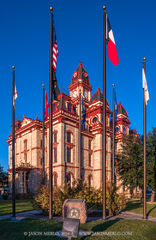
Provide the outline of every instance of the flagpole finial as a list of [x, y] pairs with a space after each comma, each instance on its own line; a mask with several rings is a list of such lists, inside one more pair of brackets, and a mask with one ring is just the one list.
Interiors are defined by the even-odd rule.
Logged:
[[115, 85], [116, 84], [112, 84], [113, 88]]
[[52, 12], [53, 11], [53, 7], [50, 7], [50, 11]]
[[146, 58], [144, 56], [143, 61], [146, 61]]
[[43, 83], [42, 85], [43, 89], [45, 85]]
[[106, 6], [104, 4], [103, 9], [104, 10], [106, 10]]
[[15, 68], [15, 66], [12, 66], [13, 71]]

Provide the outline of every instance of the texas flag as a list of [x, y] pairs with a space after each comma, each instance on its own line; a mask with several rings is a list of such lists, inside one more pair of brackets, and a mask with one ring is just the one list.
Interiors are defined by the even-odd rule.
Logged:
[[108, 46], [108, 57], [111, 62], [116, 66], [119, 62], [118, 55], [116, 47], [114, 38], [113, 33], [108, 17], [108, 15], [106, 15], [106, 38]]

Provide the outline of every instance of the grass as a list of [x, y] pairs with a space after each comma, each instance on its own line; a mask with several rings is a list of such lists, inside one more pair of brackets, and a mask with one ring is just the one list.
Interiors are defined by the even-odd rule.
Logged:
[[[140, 240], [138, 239], [147, 240], [152, 240], [156, 239], [156, 223], [148, 221], [130, 220], [118, 220], [110, 221], [106, 222], [101, 220], [102, 221], [97, 221], [89, 222], [80, 226], [81, 230], [92, 232], [97, 232], [100, 234], [95, 237], [91, 236], [85, 237], [79, 237], [78, 239], [88, 240], [92, 239], [101, 240], [103, 239], [108, 240]], [[0, 229], [0, 240], [48, 240], [55, 239], [57, 240], [61, 238], [54, 236], [45, 236], [45, 233], [53, 234], [52, 233], [62, 229], [62, 223], [54, 221], [34, 219], [28, 219], [23, 222], [13, 223], [6, 220], [0, 221], [1, 228]], [[107, 233], [110, 234], [113, 232], [121, 233], [126, 232], [132, 232], [132, 235], [128, 236], [120, 236], [118, 235], [110, 236], [103, 235]]]
[[[30, 199], [27, 199], [23, 200], [16, 200], [16, 212], [21, 212], [25, 211], [34, 210], [34, 208], [32, 202], [34, 200]], [[0, 216], [8, 214], [11, 214], [12, 212], [12, 201], [10, 200], [0, 200]]]
[[[147, 221], [131, 220], [114, 220], [112, 221], [106, 221], [108, 222], [101, 221], [97, 221], [86, 223], [85, 225], [81, 226], [81, 229], [100, 233], [99, 236], [97, 233], [97, 236], [93, 237], [87, 236], [89, 237], [83, 238], [78, 238], [80, 239], [84, 239], [88, 240], [93, 239], [100, 240], [104, 239], [109, 240], [140, 240], [138, 239], [147, 240], [152, 240], [156, 239], [156, 223]], [[100, 235], [101, 234], [102, 235], [102, 231], [104, 234], [119, 233], [117, 234], [122, 233], [120, 234], [127, 232], [132, 233], [132, 235], [120, 236], [116, 234], [117, 235], [105, 235], [101, 236]]]
[[[143, 203], [141, 201], [137, 200], [132, 200], [128, 201], [126, 206], [125, 211], [133, 212], [139, 214], [143, 214]], [[156, 217], [156, 204], [147, 204], [147, 216], [154, 217]]]

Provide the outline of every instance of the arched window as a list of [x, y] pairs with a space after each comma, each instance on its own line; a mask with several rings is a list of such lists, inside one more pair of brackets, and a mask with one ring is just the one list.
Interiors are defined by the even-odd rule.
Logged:
[[54, 132], [53, 135], [53, 140], [55, 144], [57, 141], [57, 132]]
[[91, 159], [92, 156], [89, 152], [89, 167], [92, 167], [92, 157]]
[[24, 150], [27, 150], [27, 140], [25, 138], [24, 143]]
[[67, 132], [67, 142], [70, 143], [71, 143], [71, 132]]
[[70, 184], [71, 186], [71, 173], [68, 173], [66, 178], [66, 182]]
[[88, 184], [90, 188], [92, 185], [92, 175], [89, 175], [88, 178]]
[[66, 160], [68, 163], [73, 162], [73, 135], [71, 131], [70, 133], [70, 130], [66, 132]]
[[25, 138], [24, 143], [24, 161], [26, 164], [27, 160], [27, 140]]
[[71, 148], [69, 147], [67, 147], [67, 162], [71, 163], [69, 162], [71, 162]]
[[57, 180], [58, 176], [56, 172], [54, 172], [53, 175], [53, 180], [54, 184], [53, 182], [54, 186], [57, 186]]
[[54, 161], [56, 164], [57, 160], [57, 147], [56, 147], [53, 149], [54, 153]]

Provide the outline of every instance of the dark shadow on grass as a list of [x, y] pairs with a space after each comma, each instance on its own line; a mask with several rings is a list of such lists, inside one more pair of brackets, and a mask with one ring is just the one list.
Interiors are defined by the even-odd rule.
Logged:
[[[102, 222], [96, 225], [97, 226], [92, 227], [90, 231], [93, 232], [103, 232], [105, 231], [114, 224], [121, 220], [123, 218], [117, 218], [114, 220], [109, 220], [109, 217], [106, 218], [108, 219], [104, 221], [100, 221]], [[81, 240], [85, 240], [88, 236], [83, 236], [85, 237], [81, 237]]]
[[114, 220], [108, 220], [101, 223], [93, 227], [92, 230], [94, 232], [102, 232], [106, 230], [108, 229], [106, 228], [108, 228], [120, 220], [120, 218], [118, 218]]
[[126, 207], [124, 210], [127, 211], [128, 210], [132, 210], [142, 207], [142, 202], [141, 201], [137, 201], [133, 202], [129, 201], [131, 202], [127, 202]]
[[148, 211], [147, 216], [149, 216], [153, 209], [154, 210], [156, 207], [156, 205]]

